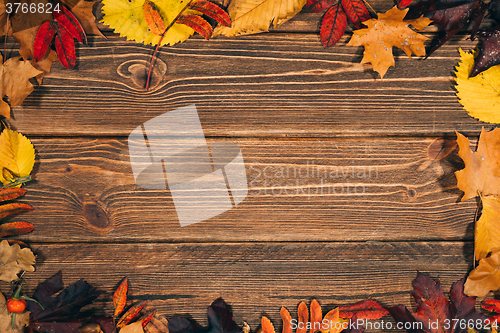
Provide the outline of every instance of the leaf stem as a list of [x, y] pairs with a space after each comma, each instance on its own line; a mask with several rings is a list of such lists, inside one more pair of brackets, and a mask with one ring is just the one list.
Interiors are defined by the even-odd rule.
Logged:
[[155, 57], [163, 39], [165, 35], [168, 31], [175, 23], [177, 20], [184, 12], [189, 6], [193, 0], [190, 0], [186, 5], [179, 13], [170, 23], [162, 34], [160, 39], [155, 49], [150, 63], [150, 67], [148, 73], [145, 89], [148, 90], [149, 88], [152, 71], [153, 66], [155, 58]]

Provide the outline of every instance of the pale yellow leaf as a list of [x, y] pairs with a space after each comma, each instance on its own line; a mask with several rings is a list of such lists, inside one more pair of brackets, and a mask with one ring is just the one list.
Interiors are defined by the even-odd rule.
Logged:
[[143, 327], [141, 322], [137, 322], [127, 325], [120, 329], [119, 333], [144, 333]]
[[474, 65], [475, 50], [471, 53], [467, 53], [460, 49], [460, 61], [455, 71], [456, 77], [456, 88], [459, 101], [470, 116], [489, 123], [500, 123], [500, 65], [494, 66], [479, 74], [474, 77], [469, 77]]
[[19, 244], [13, 244], [11, 247], [6, 239], [0, 242], [0, 280], [8, 282], [18, 279], [17, 275], [21, 270], [33, 272], [35, 270], [33, 266], [35, 263], [35, 257], [32, 252], [29, 248], [25, 248], [21, 249]]
[[9, 183], [10, 181], [4, 178], [2, 170], [5, 168], [9, 170], [18, 177], [22, 177], [30, 175], [34, 165], [35, 155], [35, 150], [30, 140], [23, 135], [15, 131], [5, 128], [0, 135], [0, 180], [4, 185]]
[[226, 36], [233, 36], [253, 34], [268, 31], [271, 24], [276, 27], [290, 19], [298, 13], [306, 3], [306, 0], [232, 0], [228, 8], [228, 12], [231, 18], [232, 23], [232, 27], [217, 26], [213, 33], [213, 36], [223, 35]]

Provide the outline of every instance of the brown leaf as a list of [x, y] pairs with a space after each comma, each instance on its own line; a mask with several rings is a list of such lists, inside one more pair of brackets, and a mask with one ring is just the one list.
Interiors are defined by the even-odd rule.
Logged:
[[16, 314], [15, 319], [14, 325], [14, 329], [12, 329], [12, 313], [9, 312], [6, 307], [6, 300], [3, 294], [0, 292], [0, 332], [5, 333], [23, 333], [25, 327], [29, 326], [29, 320], [30, 312], [26, 311]]
[[7, 240], [3, 240], [0, 244], [0, 280], [8, 282], [18, 279], [17, 275], [21, 270], [33, 272], [34, 271], [35, 257], [32, 252], [29, 248], [23, 248], [22, 250], [18, 244], [14, 244], [10, 246]]
[[482, 128], [476, 152], [472, 152], [468, 138], [457, 132], [457, 142], [460, 148], [458, 153], [465, 164], [465, 168], [455, 172], [458, 188], [464, 192], [463, 201], [476, 197], [480, 192], [483, 196], [492, 195], [500, 195], [500, 127], [488, 132]]
[[168, 333], [168, 320], [165, 318], [161, 318], [153, 317], [149, 324], [143, 329], [147, 333]]
[[479, 260], [479, 265], [470, 273], [464, 286], [464, 293], [469, 296], [474, 296], [483, 297], [490, 291], [497, 291], [500, 287], [500, 252], [495, 252], [490, 257]]
[[122, 333], [144, 333], [144, 331], [141, 322], [136, 322], [125, 326], [121, 328], [119, 332]]
[[378, 13], [378, 19], [373, 19], [363, 22], [368, 28], [353, 31], [353, 35], [347, 46], [358, 46], [362, 45], [365, 47], [364, 56], [361, 63], [372, 63], [374, 71], [378, 72], [382, 79], [390, 66], [395, 66], [392, 48], [397, 47], [403, 50], [410, 59], [413, 52], [416, 56], [425, 56], [425, 48], [424, 43], [428, 38], [417, 33], [408, 26], [411, 25], [417, 29], [422, 29], [431, 23], [430, 19], [423, 17], [413, 20], [409, 20], [403, 21], [408, 9], [400, 10], [396, 6], [384, 13]]
[[[0, 114], [10, 119], [10, 106], [16, 106], [21, 104], [24, 100], [34, 89], [33, 85], [28, 80], [32, 78], [41, 73], [41, 72], [34, 68], [29, 61], [21, 61], [20, 57], [9, 58], [3, 65], [0, 64]], [[8, 96], [10, 100], [10, 105], [1, 99], [6, 96]], [[3, 59], [0, 54], [0, 63], [1, 63]]]
[[113, 302], [115, 309], [114, 313], [114, 317], [116, 317], [124, 310], [127, 300], [128, 282], [128, 278], [125, 278], [121, 283], [115, 292], [113, 296]]

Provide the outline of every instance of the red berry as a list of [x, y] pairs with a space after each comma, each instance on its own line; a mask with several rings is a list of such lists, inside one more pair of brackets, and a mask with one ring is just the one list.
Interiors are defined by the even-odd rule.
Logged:
[[24, 311], [26, 307], [26, 301], [23, 299], [15, 299], [11, 297], [7, 299], [7, 310], [12, 313], [20, 313]]

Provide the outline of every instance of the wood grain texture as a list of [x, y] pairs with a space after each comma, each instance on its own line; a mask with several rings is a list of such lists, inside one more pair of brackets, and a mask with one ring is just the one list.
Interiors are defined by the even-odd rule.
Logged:
[[36, 209], [18, 217], [35, 224], [36, 231], [24, 238], [28, 241], [58, 242], [69, 241], [83, 242], [92, 241], [108, 242], [123, 241], [145, 242], [260, 241], [339, 241], [400, 240], [471, 240], [476, 201], [459, 202], [462, 193], [456, 187], [455, 171], [463, 167], [461, 159], [454, 153], [439, 161], [429, 159], [427, 149], [436, 140], [432, 138], [338, 139], [210, 139], [209, 142], [234, 142], [240, 147], [245, 163], [249, 191], [244, 201], [233, 209], [205, 221], [181, 229], [170, 191], [141, 189], [135, 183], [131, 168], [127, 143], [125, 139], [43, 138], [33, 140], [39, 158], [34, 175], [35, 181], [26, 187], [28, 192], [22, 201], [30, 204]]
[[101, 136], [124, 136], [144, 122], [164, 113], [186, 105], [196, 104], [206, 136], [279, 137], [315, 137], [405, 135], [453, 135], [455, 130], [467, 133], [478, 133], [483, 124], [468, 116], [459, 103], [452, 87], [452, 71], [458, 60], [457, 46], [468, 50], [474, 43], [457, 38], [436, 51], [428, 60], [409, 59], [403, 52], [395, 51], [397, 68], [391, 68], [384, 80], [378, 80], [369, 65], [360, 65], [362, 48], [344, 46], [347, 38], [331, 49], [323, 49], [316, 34], [292, 34], [276, 33], [206, 41], [194, 38], [176, 46], [161, 49], [156, 67], [159, 80], [153, 90], [147, 92], [140, 90], [152, 49], [111, 36], [108, 40], [92, 39], [89, 47], [80, 47], [78, 71], [65, 70], [57, 63], [41, 85], [20, 106], [13, 109], [15, 127], [29, 135], [70, 136], [76, 135]]
[[455, 242], [382, 243], [378, 242], [352, 243], [288, 243], [265, 243], [233, 244], [68, 244], [33, 245], [34, 251], [39, 254], [36, 273], [30, 273], [24, 288], [27, 293], [31, 292], [37, 284], [62, 269], [64, 282], [67, 286], [81, 278], [107, 292], [94, 306], [112, 312], [112, 293], [126, 275], [129, 279], [130, 284], [129, 295], [131, 300], [148, 300], [149, 307], [157, 308], [159, 314], [169, 317], [180, 315], [189, 315], [203, 325], [207, 325], [206, 308], [218, 297], [222, 297], [231, 305], [238, 323], [246, 319], [255, 330], [263, 314], [270, 317], [278, 328], [281, 324], [279, 312], [281, 306], [287, 307], [295, 319], [298, 302], [319, 299], [325, 311], [335, 306], [351, 304], [364, 299], [374, 299], [387, 306], [402, 304], [409, 306], [414, 304], [410, 297], [411, 283], [418, 271], [440, 280], [444, 290], [449, 291], [450, 286], [466, 274], [472, 262], [472, 244]]

